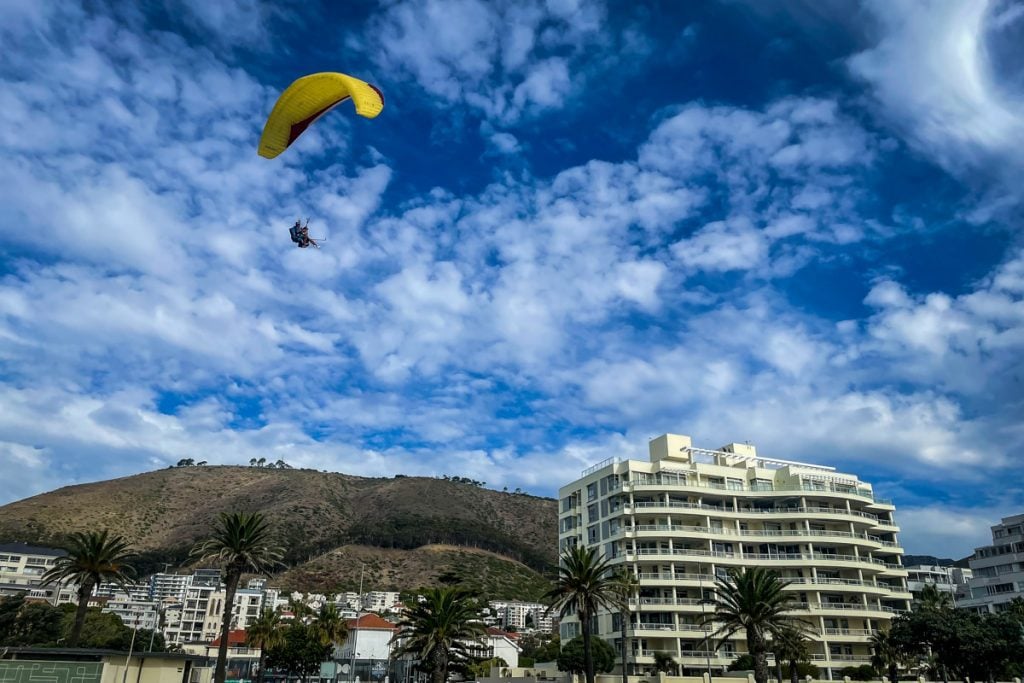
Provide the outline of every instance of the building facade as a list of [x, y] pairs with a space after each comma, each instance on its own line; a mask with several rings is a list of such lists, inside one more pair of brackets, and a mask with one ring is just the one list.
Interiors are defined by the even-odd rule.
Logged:
[[975, 549], [975, 555], [969, 562], [974, 577], [968, 582], [970, 596], [958, 602], [958, 606], [981, 612], [996, 612], [1004, 610], [1014, 598], [1024, 598], [1024, 513], [1001, 519], [1001, 523], [991, 527], [993, 544]]
[[57, 558], [66, 555], [66, 551], [62, 550], [19, 543], [0, 543], [0, 595], [14, 595], [21, 594], [44, 598], [54, 601], [59, 587], [54, 585], [42, 586], [42, 576], [55, 565]]
[[[177, 644], [210, 642], [219, 636], [226, 594], [222, 588], [205, 585], [198, 585], [193, 584], [186, 590], [180, 611], [166, 611], [165, 616], [167, 626], [164, 631], [167, 642]], [[234, 597], [232, 622], [230, 628], [236, 630], [245, 630], [260, 614], [263, 602], [263, 592], [249, 589], [238, 589]]]
[[494, 615], [495, 625], [505, 628], [512, 628], [518, 631], [536, 630], [547, 633], [551, 633], [553, 626], [553, 618], [544, 604], [518, 601], [491, 601], [487, 604]]
[[908, 588], [915, 601], [919, 599], [922, 592], [926, 586], [930, 585], [942, 592], [950, 595], [954, 607], [964, 596], [968, 582], [972, 575], [973, 570], [951, 566], [929, 565], [914, 565], [905, 567], [908, 573], [907, 582]]
[[[699, 625], [704, 613], [713, 609], [709, 603], [716, 580], [732, 568], [759, 566], [774, 569], [792, 584], [787, 589], [795, 599], [793, 616], [805, 620], [812, 631], [812, 662], [830, 677], [844, 667], [870, 663], [869, 636], [911, 605], [892, 502], [875, 497], [870, 485], [833, 468], [761, 457], [750, 444], [730, 444], [718, 450], [694, 448], [689, 437], [667, 434], [649, 442], [650, 460], [605, 461], [583, 471], [581, 478], [559, 490], [559, 550], [580, 544], [597, 549], [617, 567], [625, 567], [639, 579], [627, 632], [629, 657], [625, 667], [631, 672], [651, 667], [657, 650], [670, 654], [690, 674], [726, 667], [746, 649], [742, 636], [704, 646], [708, 631]], [[619, 650], [620, 616], [603, 612], [596, 620], [596, 633]], [[567, 617], [559, 626], [563, 643], [580, 633], [578, 621]]]

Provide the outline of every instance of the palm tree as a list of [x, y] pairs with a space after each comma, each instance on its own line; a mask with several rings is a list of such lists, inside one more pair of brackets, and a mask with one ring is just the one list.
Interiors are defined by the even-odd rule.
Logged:
[[917, 606], [919, 610], [942, 611], [953, 608], [953, 606], [951, 594], [940, 590], [933, 584], [926, 584], [922, 590], [917, 602]]
[[872, 665], [880, 671], [886, 670], [890, 683], [897, 683], [899, 674], [899, 667], [903, 662], [905, 657], [896, 639], [887, 631], [877, 631], [872, 634], [870, 642], [872, 650]]
[[776, 572], [760, 567], [731, 569], [726, 577], [716, 579], [716, 588], [714, 601], [715, 611], [702, 618], [702, 626], [717, 622], [721, 625], [704, 640], [708, 642], [715, 637], [719, 637], [721, 642], [740, 631], [744, 631], [748, 650], [754, 661], [754, 675], [756, 683], [768, 683], [767, 653], [768, 649], [768, 636], [781, 632], [791, 620], [785, 613], [791, 607], [792, 597], [782, 591], [791, 582], [783, 581]]
[[54, 566], [42, 576], [43, 586], [56, 581], [70, 581], [78, 584], [77, 596], [78, 602], [74, 623], [68, 639], [68, 647], [77, 646], [86, 617], [89, 600], [96, 586], [105, 581], [123, 584], [134, 576], [134, 569], [126, 563], [135, 555], [130, 552], [128, 542], [119, 535], [110, 536], [108, 530], [75, 533], [70, 535], [67, 548], [68, 554], [57, 558]]
[[430, 670], [433, 683], [446, 683], [450, 664], [466, 662], [470, 658], [473, 644], [479, 645], [485, 632], [480, 616], [480, 608], [465, 590], [451, 586], [425, 590], [422, 601], [413, 600], [406, 604], [407, 610], [404, 617], [397, 623], [398, 630], [393, 639], [401, 644], [395, 651], [395, 657], [412, 652]]
[[225, 565], [225, 599], [222, 619], [221, 638], [213, 683], [225, 683], [227, 650], [235, 596], [242, 574], [247, 571], [263, 574], [278, 565], [283, 552], [280, 548], [271, 545], [269, 525], [262, 514], [237, 512], [232, 514], [222, 513], [211, 538], [197, 544], [192, 551], [192, 557], [200, 561], [212, 560]]
[[595, 549], [576, 546], [568, 548], [563, 552], [555, 585], [545, 596], [551, 609], [557, 609], [562, 617], [575, 613], [580, 621], [584, 653], [584, 664], [587, 683], [595, 683], [591, 645], [591, 622], [600, 608], [613, 609], [619, 605], [621, 591], [615, 578], [611, 573], [608, 559], [599, 558]]
[[627, 631], [631, 618], [630, 600], [632, 599], [639, 584], [635, 574], [627, 568], [621, 568], [616, 575], [616, 581], [619, 592], [621, 658], [621, 667], [622, 683], [628, 683], [627, 660], [629, 649], [627, 639]]
[[312, 626], [313, 631], [323, 645], [333, 645], [344, 641], [348, 633], [348, 628], [345, 621], [334, 604], [327, 603], [323, 605], [317, 614]]
[[249, 647], [256, 647], [260, 649], [260, 655], [258, 667], [257, 683], [262, 683], [264, 675], [264, 670], [267, 651], [273, 648], [282, 646], [285, 642], [283, 626], [278, 610], [265, 609], [255, 621], [250, 624], [246, 632], [246, 642]]
[[803, 622], [794, 621], [773, 634], [771, 649], [775, 656], [780, 683], [782, 678], [782, 665], [784, 661], [788, 662], [790, 669], [790, 683], [799, 683], [799, 672], [798, 667], [799, 663], [807, 661], [809, 657], [808, 639], [805, 634], [807, 628]]

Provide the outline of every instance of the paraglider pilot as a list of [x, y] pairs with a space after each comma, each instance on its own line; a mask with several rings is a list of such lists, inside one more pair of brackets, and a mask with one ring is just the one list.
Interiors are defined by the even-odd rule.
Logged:
[[311, 244], [319, 249], [318, 243], [308, 236], [308, 226], [302, 226], [300, 220], [297, 220], [295, 224], [289, 230], [290, 236], [292, 240], [299, 248], [307, 248]]

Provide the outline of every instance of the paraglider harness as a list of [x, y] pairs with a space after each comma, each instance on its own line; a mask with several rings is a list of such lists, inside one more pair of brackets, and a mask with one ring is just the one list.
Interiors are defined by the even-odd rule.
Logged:
[[319, 248], [317, 241], [309, 237], [308, 232], [308, 217], [305, 226], [301, 226], [298, 220], [289, 230], [291, 239], [299, 248], [306, 248], [312, 244], [314, 247]]

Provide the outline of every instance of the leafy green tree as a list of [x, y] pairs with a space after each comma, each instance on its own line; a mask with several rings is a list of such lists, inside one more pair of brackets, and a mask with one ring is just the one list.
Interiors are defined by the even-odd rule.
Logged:
[[592, 647], [592, 621], [600, 608], [613, 609], [618, 606], [622, 593], [618, 583], [612, 574], [608, 559], [599, 557], [595, 549], [582, 546], [566, 548], [562, 554], [555, 586], [544, 596], [551, 608], [558, 610], [562, 617], [575, 613], [580, 623], [583, 643], [584, 669], [587, 683], [595, 683]]
[[677, 669], [677, 664], [674, 658], [668, 652], [656, 651], [653, 655], [655, 671], [667, 674], [674, 674]]
[[280, 619], [280, 613], [276, 610], [264, 609], [256, 620], [250, 624], [246, 632], [246, 642], [249, 647], [259, 648], [260, 653], [256, 683], [263, 683], [266, 661], [269, 650], [283, 645], [285, 641], [284, 627]]
[[839, 675], [844, 678], [847, 677], [854, 681], [870, 681], [874, 679], [876, 674], [872, 666], [868, 665], [846, 667], [840, 670]]
[[714, 611], [704, 617], [702, 624], [707, 625], [717, 622], [719, 626], [706, 640], [717, 637], [723, 640], [740, 631], [745, 632], [747, 648], [754, 660], [754, 675], [756, 683], [768, 683], [767, 653], [769, 636], [779, 633], [793, 620], [784, 613], [792, 607], [792, 597], [783, 590], [790, 583], [782, 580], [776, 572], [760, 567], [730, 569], [727, 577], [716, 579], [716, 590]]
[[279, 565], [284, 550], [272, 544], [269, 524], [261, 513], [236, 512], [231, 514], [222, 513], [211, 538], [199, 543], [193, 548], [192, 557], [200, 561], [214, 561], [225, 565], [225, 597], [221, 628], [221, 638], [213, 683], [224, 683], [226, 676], [226, 663], [234, 600], [241, 577], [244, 572], [265, 573]]
[[749, 671], [754, 669], [754, 658], [748, 653], [743, 653], [731, 662], [727, 668], [728, 671]]
[[88, 607], [88, 602], [96, 586], [103, 582], [112, 582], [122, 584], [134, 577], [134, 569], [127, 563], [135, 556], [130, 551], [128, 542], [119, 535], [111, 536], [107, 530], [102, 531], [76, 532], [71, 534], [66, 545], [67, 554], [56, 559], [54, 566], [42, 576], [42, 584], [47, 585], [56, 582], [72, 582], [78, 584], [77, 596], [78, 602], [76, 614], [68, 639], [68, 647], [78, 646]]
[[[587, 665], [585, 654], [584, 642], [582, 636], [577, 636], [564, 645], [556, 660], [559, 670], [577, 674], [584, 673]], [[594, 672], [607, 673], [613, 670], [616, 656], [614, 649], [604, 639], [597, 638], [592, 641], [591, 648], [592, 664]]]
[[55, 644], [62, 634], [63, 611], [46, 603], [25, 602], [24, 595], [0, 599], [0, 645], [15, 646], [34, 646]]
[[[472, 674], [475, 679], [488, 677], [493, 667], [509, 667], [508, 663], [503, 659], [499, 657], [486, 659], [471, 663], [468, 667], [468, 672]], [[520, 666], [525, 666], [521, 659]]]
[[480, 644], [485, 633], [478, 603], [464, 591], [454, 586], [424, 590], [423, 601], [416, 600], [406, 603], [406, 613], [397, 624], [398, 632], [395, 639], [404, 642], [395, 652], [395, 656], [410, 653], [414, 654], [421, 660], [421, 668], [429, 669], [434, 683], [446, 683], [450, 668], [467, 665], [472, 659], [470, 649], [473, 644]]
[[284, 672], [289, 678], [295, 676], [305, 682], [308, 677], [319, 673], [321, 663], [328, 657], [332, 649], [330, 645], [323, 644], [320, 635], [309, 626], [299, 621], [294, 621], [284, 629], [283, 642], [271, 647], [267, 653], [266, 666]]

